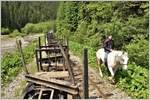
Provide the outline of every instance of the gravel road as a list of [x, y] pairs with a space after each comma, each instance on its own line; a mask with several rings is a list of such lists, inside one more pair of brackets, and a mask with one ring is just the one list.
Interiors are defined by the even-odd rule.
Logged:
[[[1, 39], [1, 55], [5, 54], [3, 53], [10, 52], [8, 53], [13, 52], [15, 51], [17, 47], [16, 46], [16, 38], [6, 38], [8, 39], [3, 39], [5, 40]], [[30, 35], [22, 37], [18, 37], [21, 39], [22, 45], [24, 47], [25, 47], [33, 40], [38, 39], [38, 37], [45, 35], [43, 34], [33, 34], [35, 35]]]

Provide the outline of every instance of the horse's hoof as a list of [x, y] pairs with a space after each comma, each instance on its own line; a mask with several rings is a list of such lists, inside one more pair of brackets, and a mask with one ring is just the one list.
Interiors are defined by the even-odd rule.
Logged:
[[112, 77], [107, 77], [109, 78], [107, 79], [112, 81]]
[[113, 80], [112, 79], [111, 84], [115, 85], [116, 82]]
[[110, 84], [115, 84], [115, 80], [111, 77], [108, 77], [108, 80], [112, 83]]

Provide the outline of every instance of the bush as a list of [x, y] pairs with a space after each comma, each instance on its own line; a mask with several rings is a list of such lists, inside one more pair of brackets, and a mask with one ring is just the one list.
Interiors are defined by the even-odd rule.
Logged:
[[128, 69], [127, 72], [117, 71], [116, 75], [115, 77], [118, 82], [117, 83], [118, 86], [124, 90], [130, 95], [135, 98], [143, 99], [147, 99], [148, 97], [148, 82], [149, 84], [148, 75], [148, 70], [144, 68], [140, 67], [142, 66], [138, 66], [134, 63], [132, 63], [128, 65]]
[[139, 40], [137, 37], [137, 39], [133, 41], [128, 45], [125, 46], [125, 50], [128, 52], [129, 56], [129, 61], [131, 62], [135, 62], [137, 66], [138, 65], [143, 66], [147, 68], [148, 70], [148, 49], [149, 51], [148, 46], [148, 40], [147, 40], [143, 38], [139, 38]]
[[[6, 85], [9, 81], [13, 80], [13, 79], [18, 73], [22, 67], [22, 63], [20, 59], [20, 56], [18, 52], [13, 52], [15, 53], [8, 53], [4, 54], [3, 58], [2, 56], [1, 65], [1, 74], [2, 86]], [[26, 63], [28, 63], [33, 59], [35, 47], [36, 45], [34, 41], [32, 43], [27, 46], [27, 47], [23, 49], [24, 54]]]
[[31, 23], [26, 24], [26, 25], [23, 29], [22, 27], [22, 32], [26, 34], [33, 33], [43, 33], [44, 31], [44, 33], [49, 31], [50, 30], [54, 28], [55, 29], [54, 25], [55, 27], [54, 22], [55, 21], [46, 21], [48, 22], [43, 22], [35, 24]]
[[87, 22], [85, 21], [81, 21], [78, 26], [76, 33], [75, 31], [76, 41], [78, 41], [80, 43], [84, 43], [86, 38], [87, 28]]
[[7, 28], [3, 28], [2, 26], [1, 30], [1, 34], [4, 35], [6, 35], [10, 33], [10, 30]]
[[10, 37], [23, 36], [26, 34], [21, 33], [16, 29], [8, 36]]
[[14, 54], [8, 53], [6, 54], [2, 57], [1, 65], [2, 63], [1, 72], [1, 76], [2, 84], [7, 83], [5, 82], [10, 81], [13, 76], [15, 76], [21, 67], [20, 68], [21, 62], [19, 58], [19, 54], [17, 53], [12, 53]]
[[21, 31], [24, 33], [28, 34], [32, 32], [33, 32], [33, 24], [31, 23], [27, 23], [29, 24], [26, 24], [24, 28], [23, 27]]

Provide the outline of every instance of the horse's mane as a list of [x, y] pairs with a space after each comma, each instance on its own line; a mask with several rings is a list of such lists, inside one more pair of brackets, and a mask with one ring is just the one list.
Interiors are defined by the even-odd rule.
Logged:
[[112, 50], [114, 51], [116, 55], [121, 56], [123, 54], [127, 56], [128, 56], [128, 53], [124, 51], [118, 50]]
[[112, 54], [114, 51], [115, 55], [120, 56], [123, 54], [123, 51], [119, 50], [114, 50], [113, 49]]

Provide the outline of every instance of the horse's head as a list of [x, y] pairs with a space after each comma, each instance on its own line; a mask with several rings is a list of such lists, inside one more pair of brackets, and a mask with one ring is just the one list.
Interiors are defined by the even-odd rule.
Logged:
[[123, 69], [126, 70], [127, 70], [128, 66], [127, 67], [128, 62], [128, 58], [129, 60], [127, 52], [123, 52], [120, 58], [122, 58], [120, 60], [120, 64], [124, 65], [123, 66]]

